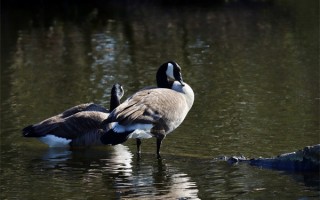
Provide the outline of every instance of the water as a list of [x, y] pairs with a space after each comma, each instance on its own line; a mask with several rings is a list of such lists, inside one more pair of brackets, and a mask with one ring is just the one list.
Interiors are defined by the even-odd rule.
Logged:
[[[106, 3], [96, 2], [75, 4], [68, 2], [21, 4], [7, 3], [2, 6], [1, 58], [1, 199], [266, 199], [319, 199], [319, 174], [310, 173], [288, 173], [257, 168], [242, 164], [231, 165], [213, 160], [222, 155], [244, 155], [250, 157], [269, 157], [319, 143], [319, 46], [318, 42], [319, 30], [318, 1], [301, 2], [279, 1], [235, 1], [200, 4], [185, 4], [173, 5], [165, 1], [158, 3], [137, 2], [129, 4], [113, 1]], [[21, 138], [21, 129], [25, 126], [39, 121], [80, 103], [95, 102], [108, 107], [111, 86], [117, 81], [123, 85], [126, 97], [144, 86], [155, 85], [155, 73], [158, 66], [168, 60], [175, 60], [181, 65], [184, 80], [191, 85], [195, 93], [195, 103], [183, 124], [165, 139], [162, 148], [162, 161], [155, 158], [156, 140], [144, 140], [142, 144], [142, 159], [137, 159], [135, 141], [129, 141], [119, 146], [75, 150], [61, 149], [50, 149], [36, 140]]]

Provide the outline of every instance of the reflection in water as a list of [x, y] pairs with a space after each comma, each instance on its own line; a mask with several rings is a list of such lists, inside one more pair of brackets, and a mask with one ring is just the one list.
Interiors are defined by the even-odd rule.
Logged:
[[129, 150], [127, 146], [119, 145], [117, 145], [115, 146], [114, 147], [115, 152], [114, 150], [111, 160], [110, 158], [111, 164], [110, 168], [111, 168], [113, 172], [118, 172], [117, 169], [121, 169], [121, 172], [124, 173], [124, 176], [131, 176], [132, 174], [132, 164], [131, 166], [132, 158], [132, 154]]
[[128, 51], [128, 43], [126, 39], [121, 31], [123, 28], [121, 23], [115, 21], [110, 19], [107, 22], [103, 31], [104, 32], [93, 32], [90, 37], [91, 43], [91, 51], [89, 55], [93, 60], [91, 65], [92, 73], [90, 77], [90, 81], [94, 83], [94, 88], [92, 88], [94, 92], [99, 94], [99, 90], [103, 91], [102, 99], [105, 99], [109, 97], [108, 92], [106, 89], [106, 85], [119, 81], [114, 78], [118, 75], [124, 77], [128, 77], [128, 73], [120, 73], [116, 71], [114, 65], [115, 65], [121, 68], [123, 67], [120, 65], [126, 65], [130, 64], [130, 55]]
[[62, 148], [48, 148], [48, 150], [43, 153], [42, 159], [46, 161], [61, 162], [66, 161], [71, 156], [72, 152], [66, 149]]
[[133, 161], [133, 156], [127, 146], [117, 145], [105, 152], [103, 149], [86, 149], [71, 151], [65, 149], [51, 148], [44, 152], [40, 159], [32, 159], [30, 165], [35, 173], [54, 177], [61, 185], [68, 184], [71, 178], [72, 182], [82, 181], [86, 186], [80, 185], [74, 185], [71, 187], [82, 187], [81, 189], [88, 189], [91, 185], [95, 185], [95, 192], [97, 196], [105, 194], [107, 196], [117, 196], [125, 198], [141, 199], [177, 199], [182, 198], [193, 199], [197, 199], [198, 190], [196, 184], [190, 180], [189, 176], [170, 164], [162, 160], [151, 159], [151, 161], [145, 161], [139, 160]]

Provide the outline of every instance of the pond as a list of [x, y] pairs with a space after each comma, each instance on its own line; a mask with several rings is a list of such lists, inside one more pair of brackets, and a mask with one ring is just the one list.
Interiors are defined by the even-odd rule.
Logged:
[[[232, 165], [214, 160], [219, 156], [244, 155], [248, 157], [271, 157], [282, 153], [295, 151], [305, 146], [319, 144], [319, 2], [312, 0], [304, 2], [293, 2], [284, 0], [266, 1], [172, 1], [109, 1], [105, 2], [99, 1], [56, 1], [52, 3], [34, 0], [27, 3], [15, 1], [5, 2], [1, 7], [1, 184], [1, 199], [266, 199], [318, 199], [320, 195], [319, 174], [275, 171], [241, 164]], [[174, 60], [181, 66], [183, 78], [195, 91], [195, 102], [183, 123], [164, 140], [162, 147], [162, 159], [155, 159], [156, 139], [143, 140], [141, 159], [137, 158], [135, 140], [129, 140], [121, 145], [74, 150], [49, 148], [34, 138], [22, 138], [21, 129], [28, 125], [33, 124], [81, 103], [94, 102], [109, 107], [110, 89], [114, 83], [121, 83], [125, 90], [125, 99], [144, 86], [155, 85], [155, 74], [158, 67], [167, 60]]]

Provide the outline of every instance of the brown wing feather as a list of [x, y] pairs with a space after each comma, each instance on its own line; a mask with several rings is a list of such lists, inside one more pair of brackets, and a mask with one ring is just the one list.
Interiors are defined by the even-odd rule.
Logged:
[[179, 113], [174, 113], [180, 111], [181, 102], [185, 101], [181, 94], [175, 91], [169, 89], [161, 88], [155, 88], [157, 89], [146, 90], [142, 90], [136, 93], [132, 96], [126, 101], [122, 104], [118, 106], [110, 116], [112, 119], [112, 121], [116, 121], [124, 125], [132, 123], [155, 123], [161, 119], [163, 120], [167, 119], [171, 119], [175, 117], [174, 115]]
[[84, 103], [86, 104], [81, 104], [70, 108], [66, 110], [58, 116], [64, 118], [68, 117], [77, 113], [84, 111], [94, 111], [103, 112], [107, 113], [108, 111], [108, 110], [101, 106], [97, 104], [91, 103]]
[[92, 130], [75, 138], [71, 141], [70, 146], [74, 147], [77, 146], [91, 146], [102, 145], [100, 138], [103, 132], [103, 130], [101, 129], [95, 129], [97, 130]]
[[56, 135], [56, 136], [65, 138], [72, 139], [79, 137], [79, 136], [89, 134], [90, 131], [101, 129], [101, 122], [107, 118], [109, 114], [107, 113], [92, 111], [84, 111], [75, 114], [62, 120], [54, 125], [55, 127], [51, 132], [50, 134]]

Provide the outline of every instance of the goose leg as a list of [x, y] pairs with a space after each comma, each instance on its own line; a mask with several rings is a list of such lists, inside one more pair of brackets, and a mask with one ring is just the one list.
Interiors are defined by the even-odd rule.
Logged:
[[138, 139], [137, 137], [136, 141], [137, 149], [137, 154], [140, 155], [141, 151], [141, 139]]
[[160, 136], [162, 137], [157, 137], [157, 153], [156, 151], [157, 155], [157, 158], [160, 159], [161, 159], [160, 153], [160, 149], [162, 142], [162, 141], [164, 138], [164, 136]]

